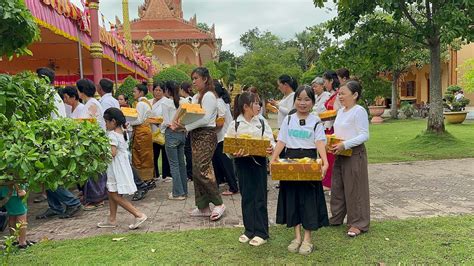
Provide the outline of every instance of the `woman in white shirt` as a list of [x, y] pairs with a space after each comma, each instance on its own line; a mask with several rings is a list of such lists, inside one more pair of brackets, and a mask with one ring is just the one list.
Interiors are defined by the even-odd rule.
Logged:
[[[184, 150], [186, 163], [186, 170], [188, 178], [188, 180], [192, 180], [192, 151], [190, 139], [190, 135], [188, 134], [187, 133], [185, 146]], [[180, 88], [180, 104], [183, 103], [192, 103], [192, 98], [193, 94], [191, 86], [192, 86], [191, 83], [185, 81], [181, 83]]]
[[282, 99], [278, 102], [274, 100], [269, 100], [269, 103], [276, 107], [278, 110], [278, 127], [280, 127], [283, 121], [283, 120], [294, 107], [294, 91], [298, 88], [298, 84], [296, 80], [292, 77], [288, 75], [281, 75], [278, 80], [278, 85], [279, 89], [284, 95]]
[[76, 88], [71, 86], [68, 86], [63, 89], [64, 103], [69, 106], [70, 106], [71, 110], [71, 112], [68, 116], [69, 118], [73, 118], [74, 119], [79, 118], [82, 113], [84, 108], [84, 104], [80, 103], [79, 100], [79, 96], [78, 92]]
[[[354, 237], [363, 232], [368, 231], [370, 222], [370, 208], [368, 174], [368, 166], [366, 149], [364, 144], [369, 138], [369, 124], [368, 115], [365, 109], [357, 103], [361, 95], [362, 89], [360, 85], [357, 81], [349, 81], [339, 89], [339, 98], [343, 107], [338, 112], [334, 125], [335, 135], [345, 141], [331, 147], [336, 154], [336, 160], [334, 166], [332, 178], [331, 197], [330, 203], [332, 216], [329, 221], [333, 225], [341, 225], [347, 213], [347, 224], [350, 228], [347, 233], [349, 236]], [[337, 153], [347, 149], [352, 149], [352, 156], [338, 156]]]
[[152, 142], [152, 134], [150, 124], [146, 120], [150, 117], [151, 109], [151, 105], [146, 97], [145, 97], [148, 92], [147, 84], [138, 84], [133, 90], [133, 95], [137, 103], [136, 108], [138, 114], [138, 118], [128, 123], [133, 127], [132, 148], [132, 164], [137, 170], [141, 179], [145, 182], [152, 182], [154, 173], [153, 151]]
[[[161, 153], [161, 160], [162, 172], [161, 174], [163, 181], [170, 182], [171, 180], [171, 174], [169, 162], [166, 151], [165, 147], [165, 143], [158, 143], [154, 141], [153, 144], [153, 158], [155, 175], [156, 179], [160, 177], [160, 171], [158, 166], [158, 162]], [[149, 102], [152, 106], [151, 113], [151, 117], [163, 117], [163, 104], [166, 102], [170, 103], [173, 102], [164, 95], [164, 83], [155, 81], [153, 85], [153, 94], [154, 98]], [[166, 127], [163, 125], [151, 124], [152, 134], [154, 134], [159, 130], [163, 134], [165, 134]]]
[[[82, 114], [77, 118], [83, 118], [87, 119], [92, 118], [97, 120], [99, 124], [104, 130], [105, 134], [105, 122], [101, 105], [94, 97], [96, 90], [94, 83], [90, 80], [86, 79], [81, 79], [76, 82], [76, 85], [79, 92], [79, 96], [85, 104]], [[103, 205], [103, 201], [107, 198], [107, 192], [106, 187], [107, 177], [105, 173], [98, 173], [99, 177], [96, 181], [94, 178], [89, 178], [83, 188], [83, 194], [84, 210], [93, 210]]]
[[165, 94], [169, 99], [162, 104], [163, 120], [162, 126], [165, 128], [165, 142], [166, 152], [170, 167], [173, 185], [172, 188], [172, 192], [168, 194], [168, 199], [173, 200], [185, 200], [188, 194], [186, 169], [184, 155], [184, 148], [186, 140], [186, 131], [182, 128], [171, 129], [173, 128], [169, 127], [173, 124], [173, 120], [179, 107], [179, 103], [180, 99], [179, 94], [179, 87], [177, 83], [173, 81], [167, 81], [164, 86]]
[[[216, 125], [217, 109], [217, 98], [215, 93], [213, 81], [207, 68], [201, 67], [194, 69], [191, 75], [194, 85], [198, 92], [193, 98], [193, 103], [201, 105], [205, 112], [204, 117], [183, 127], [191, 134], [191, 139], [193, 167], [193, 177], [195, 192], [195, 201], [197, 208], [191, 211], [190, 215], [194, 217], [210, 217], [211, 221], [215, 221], [221, 218], [225, 211], [225, 206], [219, 193], [215, 177], [211, 166], [212, 158], [217, 145]], [[172, 127], [173, 130], [182, 126], [176, 123]], [[211, 213], [209, 203], [213, 203], [215, 206]]]
[[219, 98], [217, 99], [218, 117], [224, 118], [224, 122], [220, 124], [217, 124], [217, 147], [214, 153], [212, 161], [217, 183], [227, 183], [230, 188], [226, 191], [222, 192], [222, 195], [229, 196], [238, 193], [239, 189], [237, 183], [237, 179], [235, 175], [233, 162], [227, 155], [223, 153], [223, 148], [224, 138], [228, 127], [232, 120], [232, 115], [230, 109], [230, 96], [222, 85], [217, 81], [215, 81], [214, 84], [216, 92]]
[[330, 97], [330, 93], [324, 90], [324, 79], [320, 77], [316, 77], [312, 82], [311, 85], [316, 97], [316, 101], [314, 106], [313, 109], [313, 113], [317, 115], [318, 115], [322, 112], [326, 111], [325, 105], [324, 105], [329, 98]]

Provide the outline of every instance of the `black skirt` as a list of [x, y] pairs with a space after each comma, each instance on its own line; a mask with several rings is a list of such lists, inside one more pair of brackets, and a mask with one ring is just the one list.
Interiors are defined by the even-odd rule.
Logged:
[[[279, 224], [285, 224], [289, 227], [294, 227], [300, 224], [307, 230], [316, 230], [323, 226], [329, 226], [328, 215], [325, 198], [321, 181], [281, 181], [278, 198], [276, 222]], [[286, 149], [286, 158], [304, 158], [302, 157], [316, 158], [316, 149]]]

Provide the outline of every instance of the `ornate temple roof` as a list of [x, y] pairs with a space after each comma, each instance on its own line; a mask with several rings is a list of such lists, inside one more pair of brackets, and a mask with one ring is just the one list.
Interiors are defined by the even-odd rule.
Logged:
[[214, 25], [209, 33], [198, 28], [197, 25], [196, 16], [192, 17], [189, 21], [183, 19], [181, 0], [145, 0], [144, 4], [139, 7], [139, 19], [130, 22], [132, 39], [136, 41], [143, 39], [147, 34], [151, 35], [155, 40], [169, 41], [176, 40], [216, 40], [215, 36]]

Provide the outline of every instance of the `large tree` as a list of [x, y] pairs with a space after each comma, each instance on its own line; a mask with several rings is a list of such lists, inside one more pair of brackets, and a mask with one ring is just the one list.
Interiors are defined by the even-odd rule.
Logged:
[[316, 63], [320, 56], [321, 52], [331, 45], [331, 40], [327, 34], [327, 30], [324, 24], [319, 24], [314, 26], [310, 27], [303, 31], [295, 35], [294, 43], [298, 49], [300, 58], [299, 57], [301, 68], [302, 66], [303, 71], [307, 71], [310, 67]]
[[[393, 16], [396, 21], [407, 20], [410, 24], [413, 33], [411, 34], [401, 31], [399, 33], [423, 45], [429, 49], [430, 53], [430, 110], [428, 120], [427, 131], [431, 133], [436, 133], [440, 134], [445, 132], [445, 128], [443, 120], [442, 90], [441, 83], [441, 47], [442, 43], [448, 44], [459, 38], [466, 41], [470, 41], [474, 40], [474, 1], [470, 0], [454, 0], [450, 1], [442, 0], [375, 0], [371, 1], [361, 0], [333, 0], [337, 3], [338, 13], [337, 17], [329, 22], [329, 26], [333, 31], [336, 36], [342, 36], [353, 31], [361, 20], [366, 16], [381, 10]], [[313, 0], [317, 7], [323, 7], [326, 0]]]

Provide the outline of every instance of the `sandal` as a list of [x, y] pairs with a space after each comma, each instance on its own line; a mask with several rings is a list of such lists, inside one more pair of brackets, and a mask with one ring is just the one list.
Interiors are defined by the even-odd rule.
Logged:
[[355, 227], [352, 227], [348, 230], [347, 235], [350, 237], [355, 237], [361, 234], [362, 232], [361, 230]]
[[135, 219], [135, 223], [130, 225], [129, 224], [129, 229], [132, 230], [138, 229], [140, 225], [144, 223], [148, 218], [144, 213], [143, 216], [141, 218], [137, 218]]
[[118, 225], [107, 222], [99, 222], [97, 225], [98, 228], [116, 228], [117, 226]]
[[296, 239], [294, 239], [294, 241], [293, 239], [288, 247], [288, 251], [292, 253], [297, 253], [299, 250], [301, 243], [301, 241], [299, 241]]
[[211, 221], [216, 221], [220, 219], [223, 215], [225, 211], [226, 208], [224, 204], [215, 207], [212, 212], [210, 217]]
[[268, 241], [266, 240], [261, 238], [261, 237], [256, 236], [251, 240], [250, 240], [249, 244], [253, 246], [259, 246], [266, 243]]
[[239, 242], [242, 243], [247, 243], [250, 239], [244, 234], [239, 237]]
[[314, 246], [309, 242], [303, 241], [300, 247], [298, 252], [302, 255], [308, 255], [313, 252]]
[[238, 193], [239, 192], [234, 192], [227, 190], [229, 191], [225, 191], [221, 193], [223, 196], [230, 196]]
[[211, 213], [209, 212], [204, 212], [197, 208], [193, 209], [190, 213], [189, 212], [190, 216], [195, 217], [210, 217], [211, 215]]
[[146, 190], [137, 190], [134, 194], [132, 198], [132, 201], [137, 201], [142, 200], [145, 196], [147, 192]]

